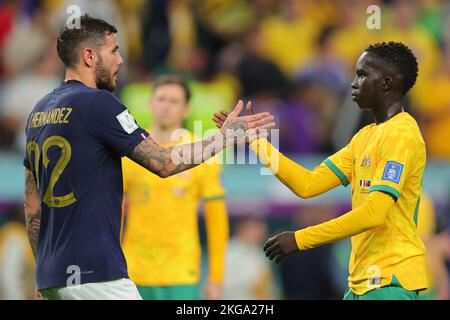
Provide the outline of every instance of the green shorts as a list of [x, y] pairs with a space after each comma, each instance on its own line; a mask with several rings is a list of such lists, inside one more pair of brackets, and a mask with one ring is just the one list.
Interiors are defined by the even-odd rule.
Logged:
[[344, 295], [344, 300], [417, 300], [419, 295], [419, 290], [409, 291], [403, 288], [398, 280], [394, 274], [393, 276], [390, 285], [374, 289], [362, 295], [358, 295], [354, 293], [348, 288]]
[[395, 286], [386, 286], [384, 287], [378, 288], [370, 291], [362, 295], [357, 295], [348, 288], [345, 293], [344, 300], [418, 300], [418, 291], [409, 291], [401, 287]]
[[433, 289], [427, 289], [429, 290], [421, 291], [419, 295], [418, 300], [437, 300], [437, 292]]
[[185, 285], [163, 286], [137, 286], [139, 292], [143, 300], [200, 300], [199, 287], [196, 283], [195, 285]]

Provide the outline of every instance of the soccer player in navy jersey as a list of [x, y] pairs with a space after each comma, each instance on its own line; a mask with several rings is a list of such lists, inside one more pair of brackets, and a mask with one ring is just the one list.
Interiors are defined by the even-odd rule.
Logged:
[[205, 161], [225, 146], [255, 139], [253, 129], [270, 128], [274, 126], [273, 117], [267, 113], [244, 116], [238, 116], [244, 106], [240, 100], [231, 116], [219, 132], [200, 141], [170, 148], [162, 148], [139, 126], [123, 104], [110, 93], [116, 88], [119, 67], [123, 62], [116, 43], [116, 28], [105, 21], [85, 15], [80, 18], [80, 28], [63, 27], [60, 31], [57, 42], [58, 55], [66, 67], [66, 77], [63, 83], [39, 101], [30, 114], [26, 125], [25, 186], [24, 204], [28, 236], [36, 261], [37, 295], [47, 299], [141, 299], [135, 285], [128, 278], [126, 262], [120, 244], [121, 205], [122, 201], [122, 178], [121, 157], [126, 156], [160, 177], [167, 177], [193, 167]]

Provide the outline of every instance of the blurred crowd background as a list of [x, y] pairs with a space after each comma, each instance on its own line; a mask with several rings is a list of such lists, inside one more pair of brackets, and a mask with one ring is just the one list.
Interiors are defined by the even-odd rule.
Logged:
[[[429, 249], [433, 288], [427, 297], [449, 299], [448, 264], [450, 257], [449, 224], [450, 164], [450, 2], [435, 0], [362, 1], [288, 0], [0, 0], [0, 299], [28, 298], [33, 295], [33, 262], [23, 225], [22, 193], [23, 187], [24, 122], [37, 100], [59, 85], [64, 76], [64, 68], [57, 56], [55, 42], [59, 28], [68, 19], [67, 7], [77, 4], [83, 12], [104, 19], [117, 27], [120, 50], [125, 62], [121, 69], [117, 94], [144, 128], [152, 125], [148, 105], [152, 91], [151, 80], [162, 74], [174, 73], [184, 76], [192, 89], [191, 114], [186, 124], [188, 129], [194, 129], [194, 121], [200, 120], [204, 131], [214, 127], [211, 117], [216, 110], [231, 110], [238, 98], [251, 99], [257, 111], [269, 111], [275, 115], [279, 130], [279, 146], [282, 152], [312, 168], [328, 155], [343, 147], [355, 132], [372, 121], [370, 115], [360, 112], [349, 94], [356, 60], [368, 45], [380, 41], [401, 41], [411, 48], [419, 59], [419, 78], [407, 98], [406, 108], [418, 121], [427, 145], [428, 161], [424, 185], [427, 196], [422, 209], [426, 218], [420, 229]], [[231, 227], [225, 298], [341, 299], [346, 287], [349, 241], [344, 241], [290, 257], [278, 267], [264, 258], [261, 245], [268, 236], [282, 230], [299, 228], [325, 221], [351, 208], [349, 190], [341, 190], [318, 201], [303, 201], [294, 197], [273, 177], [262, 177], [252, 167], [224, 165], [224, 176]], [[369, 29], [366, 22], [370, 15], [367, 11], [369, 4], [381, 7], [381, 29]]]

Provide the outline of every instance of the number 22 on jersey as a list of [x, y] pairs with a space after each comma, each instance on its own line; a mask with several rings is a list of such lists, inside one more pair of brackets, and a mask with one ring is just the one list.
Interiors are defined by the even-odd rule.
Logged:
[[[48, 154], [49, 148], [55, 146], [60, 149], [61, 153], [50, 175], [50, 179], [42, 200], [48, 207], [52, 207], [59, 208], [69, 206], [77, 200], [73, 192], [70, 193], [63, 196], [53, 196], [53, 189], [60, 178], [71, 158], [72, 152], [70, 144], [66, 139], [58, 135], [54, 135], [47, 138], [42, 145], [43, 169], [47, 171], [50, 161]], [[41, 154], [41, 151], [37, 142], [35, 141], [30, 141], [27, 146], [27, 150], [30, 161], [33, 164], [38, 185], [39, 185], [40, 176], [39, 169], [39, 162]], [[32, 161], [32, 153], [34, 153], [34, 161]]]

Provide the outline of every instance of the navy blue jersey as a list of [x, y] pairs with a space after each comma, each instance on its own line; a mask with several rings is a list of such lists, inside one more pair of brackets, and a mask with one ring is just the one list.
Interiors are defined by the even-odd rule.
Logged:
[[93, 89], [73, 79], [64, 83], [39, 101], [28, 118], [26, 130], [27, 142], [27, 153], [23, 164], [32, 170], [37, 182], [42, 203], [41, 220], [37, 251], [37, 265], [36, 272], [38, 290], [75, 284], [73, 274], [78, 273], [79, 284], [111, 280], [128, 277], [126, 263], [120, 244], [121, 212], [123, 190], [122, 179], [121, 157], [130, 153], [149, 134], [138, 126], [124, 105], [108, 91]]

